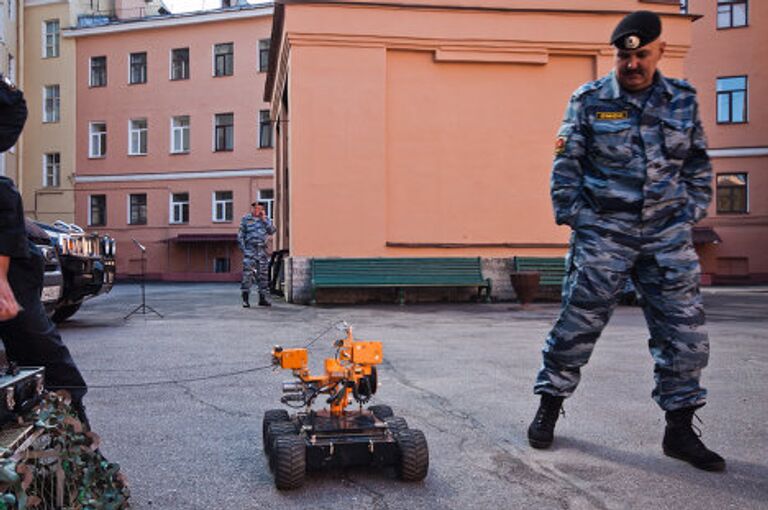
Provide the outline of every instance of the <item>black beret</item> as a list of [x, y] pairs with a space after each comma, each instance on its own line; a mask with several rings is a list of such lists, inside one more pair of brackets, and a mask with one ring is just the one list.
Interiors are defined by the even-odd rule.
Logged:
[[611, 36], [610, 43], [620, 49], [632, 50], [639, 48], [657, 39], [661, 33], [661, 20], [656, 13], [649, 11], [636, 11], [625, 16], [619, 23], [614, 30]]

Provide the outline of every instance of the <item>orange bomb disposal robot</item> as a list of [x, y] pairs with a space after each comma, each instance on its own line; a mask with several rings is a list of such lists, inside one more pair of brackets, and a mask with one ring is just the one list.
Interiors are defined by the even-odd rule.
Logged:
[[[363, 408], [377, 391], [377, 366], [383, 361], [382, 343], [377, 341], [361, 341], [353, 338], [351, 328], [346, 326], [346, 337], [335, 342], [336, 357], [324, 359], [324, 375], [310, 375], [307, 348], [283, 348], [277, 345], [272, 352], [273, 363], [281, 368], [291, 370], [297, 380], [283, 383], [282, 403], [301, 410], [292, 416], [284, 409], [267, 410], [263, 420], [263, 445], [278, 489], [287, 490], [301, 487], [308, 469], [372, 465], [381, 467], [394, 465], [400, 478], [407, 481], [418, 481], [424, 479], [428, 472], [429, 458], [427, 442], [422, 431], [409, 428], [404, 418], [395, 416], [388, 405], [374, 405]], [[311, 409], [315, 399], [322, 395], [326, 396], [328, 408], [317, 411]], [[350, 410], [346, 409], [353, 401], [359, 405]]]

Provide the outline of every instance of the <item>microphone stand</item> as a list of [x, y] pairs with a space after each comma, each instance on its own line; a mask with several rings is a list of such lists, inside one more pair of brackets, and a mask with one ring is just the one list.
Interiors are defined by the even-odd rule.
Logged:
[[145, 256], [146, 248], [136, 240], [132, 239], [133, 242], [141, 252], [140, 265], [141, 272], [140, 275], [141, 300], [141, 304], [139, 305], [127, 315], [123, 318], [126, 320], [135, 314], [141, 313], [142, 315], [146, 315], [148, 310], [161, 318], [164, 316], [150, 306], [146, 304], [145, 277], [145, 271], [146, 261]]

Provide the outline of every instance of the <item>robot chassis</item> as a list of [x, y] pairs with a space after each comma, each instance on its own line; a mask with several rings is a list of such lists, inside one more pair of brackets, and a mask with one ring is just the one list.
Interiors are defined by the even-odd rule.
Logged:
[[[285, 349], [277, 345], [272, 352], [272, 361], [275, 366], [292, 371], [297, 380], [283, 383], [282, 404], [301, 410], [291, 416], [285, 409], [266, 410], [263, 421], [262, 435], [264, 450], [274, 477], [276, 487], [281, 490], [296, 489], [303, 484], [306, 471], [333, 467], [372, 466], [379, 467], [394, 466], [400, 478], [406, 481], [419, 481], [427, 476], [429, 457], [427, 441], [422, 431], [409, 428], [405, 419], [394, 415], [392, 409], [385, 405], [373, 405], [363, 408], [377, 391], [377, 365], [383, 361], [381, 341], [360, 341], [353, 338], [351, 328], [346, 326], [346, 337], [335, 342], [336, 352], [334, 358], [325, 358], [323, 375], [311, 376], [308, 367], [308, 354], [306, 348]], [[317, 411], [310, 409], [318, 395], [327, 395], [328, 408]], [[358, 404], [358, 409], [346, 410], [353, 400]]]

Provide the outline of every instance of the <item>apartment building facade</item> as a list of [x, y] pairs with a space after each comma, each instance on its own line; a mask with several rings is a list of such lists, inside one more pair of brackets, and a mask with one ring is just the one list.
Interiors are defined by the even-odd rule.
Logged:
[[768, 3], [760, 0], [689, 0], [683, 3], [683, 9], [703, 17], [693, 24], [692, 47], [686, 62], [686, 75], [697, 88], [702, 121], [708, 138], [714, 173], [713, 185], [715, 196], [707, 219], [702, 223], [716, 234], [712, 242], [698, 245], [703, 269], [713, 283], [768, 283], [768, 204], [768, 99], [768, 74], [765, 70], [765, 49], [768, 45]]
[[117, 265], [119, 278], [140, 273], [140, 245], [146, 248], [146, 273], [149, 278], [168, 280], [226, 281], [239, 279], [241, 257], [235, 240], [240, 218], [253, 201], [263, 202], [271, 214], [273, 201], [272, 130], [267, 106], [262, 100], [272, 16], [271, 3], [113, 23], [70, 31], [66, 36], [76, 40], [77, 125], [76, 131], [75, 220], [91, 229], [110, 232], [118, 241]]
[[24, 17], [23, 30], [24, 57], [23, 62], [24, 89], [30, 114], [23, 135], [23, 145], [20, 186], [27, 216], [50, 223], [60, 219], [68, 223], [73, 223], [75, 206], [74, 183], [76, 145], [75, 141], [76, 121], [76, 94], [75, 39], [62, 37], [66, 32], [81, 25], [105, 24], [115, 20], [134, 19], [158, 14], [165, 9], [159, 0], [126, 0], [25, 0], [23, 4]]
[[[21, 30], [23, 26], [23, 14], [19, 10], [19, 0], [0, 0], [0, 73], [17, 85], [22, 86], [20, 72], [19, 59], [23, 49], [20, 39]], [[18, 173], [22, 143], [21, 141], [4, 153], [0, 153], [0, 174], [12, 178], [19, 184], [19, 171]]]

